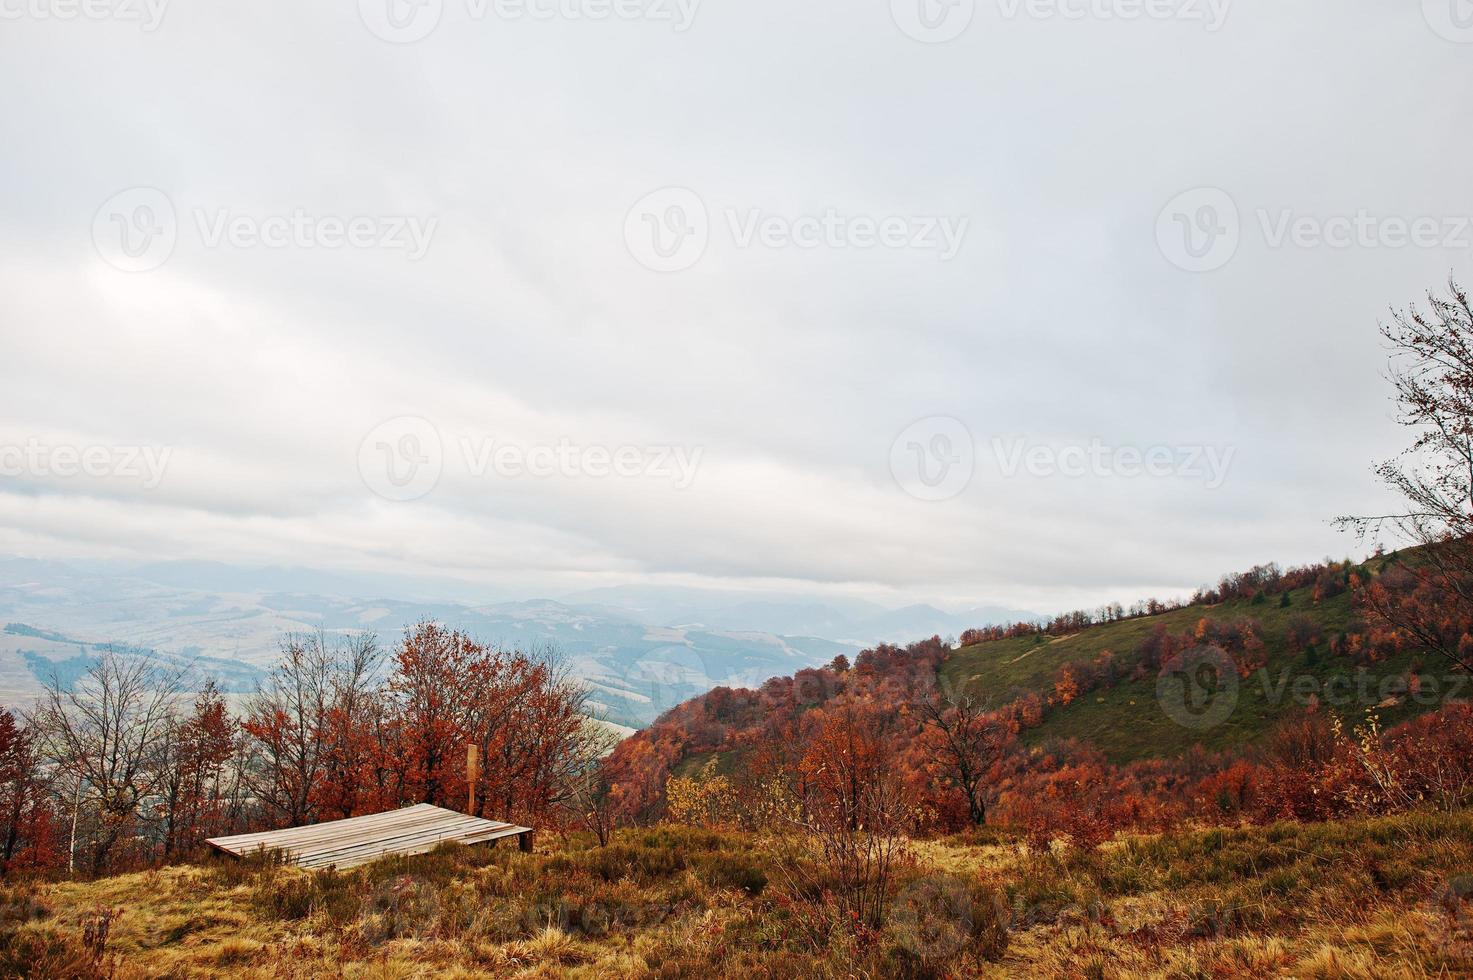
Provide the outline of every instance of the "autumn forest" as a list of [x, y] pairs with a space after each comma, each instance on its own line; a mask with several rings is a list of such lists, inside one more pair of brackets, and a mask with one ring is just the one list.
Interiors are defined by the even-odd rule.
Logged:
[[[1473, 477], [1473, 310], [1457, 283], [1386, 324], [1394, 399], [1416, 443], [1378, 472], [1407, 504], [1400, 513], [1340, 518], [1356, 557], [1289, 567], [1263, 563], [1176, 598], [1149, 598], [871, 648], [746, 689], [716, 686], [627, 737], [600, 721], [594, 695], [552, 648], [503, 649], [433, 620], [408, 625], [392, 650], [365, 634], [286, 635], [278, 662], [253, 693], [237, 698], [148, 659], [119, 652], [0, 716], [0, 973], [36, 976], [250, 975], [761, 976], [1454, 976], [1473, 970]], [[210, 851], [207, 838], [376, 814], [423, 802], [536, 827], [532, 853], [453, 845], [352, 870], [300, 871], [284, 853], [238, 859]]]

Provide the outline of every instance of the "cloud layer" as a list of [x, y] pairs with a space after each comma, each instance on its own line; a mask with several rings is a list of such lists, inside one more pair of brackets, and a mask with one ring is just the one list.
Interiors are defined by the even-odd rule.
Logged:
[[[515, 596], [627, 582], [736, 586], [1047, 609], [1184, 589], [1257, 560], [1304, 561], [1354, 548], [1326, 520], [1383, 502], [1369, 465], [1402, 445], [1382, 380], [1377, 318], [1469, 268], [1472, 38], [1438, 7], [1349, 2], [1010, 3], [530, 2], [365, 0], [324, 6], [103, 3], [84, 16], [61, 0], [4, 6], [0, 184], [0, 387], [0, 550], [41, 557], [198, 558], [457, 577]], [[169, 454], [156, 486], [121, 463], [146, 449]]]

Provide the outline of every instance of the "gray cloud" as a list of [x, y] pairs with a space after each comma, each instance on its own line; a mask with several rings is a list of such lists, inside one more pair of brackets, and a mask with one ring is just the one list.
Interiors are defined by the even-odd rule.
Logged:
[[[1368, 465], [1401, 445], [1381, 380], [1376, 318], [1468, 266], [1470, 247], [1450, 236], [1432, 246], [1274, 244], [1276, 222], [1473, 216], [1468, 95], [1473, 48], [1416, 5], [1236, 0], [1216, 32], [1188, 19], [1035, 16], [1007, 2], [982, 3], [957, 39], [932, 46], [905, 36], [886, 5], [701, 2], [687, 31], [656, 20], [509, 19], [446, 0], [438, 28], [416, 44], [387, 44], [368, 30], [355, 4], [169, 4], [156, 31], [124, 19], [59, 20], [42, 0], [5, 9], [0, 76], [12, 96], [0, 114], [0, 324], [1, 444], [169, 446], [169, 471], [155, 490], [119, 478], [7, 472], [0, 483], [0, 548], [21, 554], [212, 558], [453, 577], [524, 595], [619, 582], [763, 586], [874, 597], [1049, 607], [1183, 589], [1258, 560], [1304, 561], [1355, 547], [1325, 521], [1381, 502]], [[1215, 490], [1191, 477], [1001, 475], [989, 445], [996, 438], [1054, 446], [1231, 446], [1233, 465]], [[516, 446], [681, 447], [702, 452], [694, 483], [682, 489], [659, 477], [507, 477], [466, 472], [458, 438]], [[402, 504], [376, 497], [359, 471], [360, 444], [379, 424], [405, 415], [430, 419], [443, 440], [443, 474], [426, 495]], [[976, 473], [962, 492], [935, 502], [907, 496], [891, 473], [892, 442], [918, 419], [959, 418], [976, 441]], [[624, 236], [630, 207], [666, 186], [693, 190], [710, 218], [706, 251], [690, 268], [660, 274], [641, 265]], [[1227, 192], [1241, 217], [1236, 254], [1212, 272], [1184, 272], [1158, 246], [1157, 216], [1180, 193], [1205, 186]], [[157, 269], [121, 272], [92, 239], [103, 203], [135, 186], [167, 194], [177, 241]], [[863, 221], [966, 219], [960, 253], [858, 244]], [[843, 247], [742, 244], [731, 223], [755, 212], [793, 233], [807, 216], [845, 220]], [[423, 258], [380, 245], [334, 246], [333, 221], [435, 221]], [[213, 245], [204, 229], [238, 218], [251, 242], [294, 215], [310, 224], [306, 243]]]

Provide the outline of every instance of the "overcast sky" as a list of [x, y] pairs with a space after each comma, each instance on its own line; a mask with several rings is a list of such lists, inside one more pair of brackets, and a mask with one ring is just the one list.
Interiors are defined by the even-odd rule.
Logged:
[[205, 559], [469, 579], [493, 595], [532, 596], [627, 582], [765, 588], [900, 601], [1008, 603], [1042, 610], [1180, 591], [1260, 561], [1302, 562], [1358, 550], [1329, 519], [1385, 505], [1370, 466], [1404, 444], [1385, 386], [1377, 320], [1473, 266], [1473, 13], [1465, 0], [1235, 0], [681, 0], [266, 0], [165, 4], [157, 0], [0, 0], [0, 330], [0, 552], [46, 558]]

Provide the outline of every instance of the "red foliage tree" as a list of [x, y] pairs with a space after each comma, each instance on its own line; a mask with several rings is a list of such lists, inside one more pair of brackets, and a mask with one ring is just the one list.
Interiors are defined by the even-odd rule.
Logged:
[[36, 750], [34, 730], [20, 724], [9, 710], [0, 708], [0, 877], [14, 869], [45, 868], [60, 861], [56, 837], [55, 814], [48, 797]]
[[223, 787], [226, 766], [235, 756], [239, 737], [237, 724], [228, 712], [223, 697], [211, 680], [200, 692], [189, 715], [171, 720], [160, 753], [157, 786], [158, 803], [156, 808], [163, 826], [162, 849], [164, 859], [189, 850], [223, 826], [227, 809], [234, 803]]

